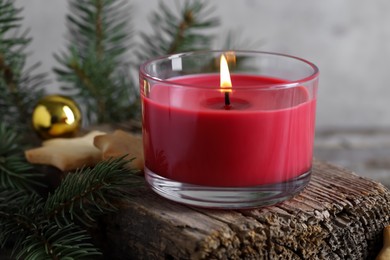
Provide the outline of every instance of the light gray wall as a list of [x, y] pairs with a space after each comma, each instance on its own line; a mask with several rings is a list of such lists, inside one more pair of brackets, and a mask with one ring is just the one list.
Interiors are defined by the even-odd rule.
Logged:
[[[318, 127], [369, 127], [390, 127], [390, 52], [390, 1], [384, 0], [367, 1], [363, 0], [330, 0], [324, 1], [302, 0], [277, 0], [273, 1], [261, 0], [216, 0], [211, 2], [217, 6], [217, 12], [222, 21], [222, 32], [233, 29], [241, 31], [241, 39], [259, 39], [262, 43], [255, 47], [259, 50], [281, 52], [301, 57], [310, 60], [319, 66], [321, 72], [317, 123]], [[52, 54], [64, 49], [65, 43], [64, 37], [66, 30], [64, 22], [67, 5], [66, 0], [16, 0], [17, 4], [24, 7], [25, 23], [30, 29], [34, 40], [30, 49], [33, 53], [29, 62], [38, 61], [43, 63], [42, 70], [49, 71], [55, 63]], [[133, 16], [128, 18], [132, 20], [136, 30], [151, 30], [147, 18], [157, 5], [158, 0], [131, 0], [134, 7]], [[53, 81], [50, 92], [58, 92], [58, 86]], [[181, 1], [166, 0], [172, 7]], [[223, 46], [221, 39], [217, 45]]]

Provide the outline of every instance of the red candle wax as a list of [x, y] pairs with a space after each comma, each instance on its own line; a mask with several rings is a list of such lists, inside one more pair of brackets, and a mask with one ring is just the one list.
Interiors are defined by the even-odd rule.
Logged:
[[177, 87], [161, 84], [154, 85], [149, 94], [142, 97], [143, 113], [143, 129], [145, 165], [151, 171], [161, 176], [175, 181], [206, 186], [229, 187], [237, 187], [273, 184], [289, 180], [311, 170], [316, 99], [312, 97], [302, 85], [289, 88], [275, 89], [265, 88], [270, 84], [286, 83], [286, 81], [273, 78], [235, 74], [231, 75], [233, 88], [230, 94], [231, 106], [229, 110], [224, 110], [224, 93], [217, 90], [211, 91], [206, 86], [219, 86], [219, 75], [211, 74], [174, 78], [172, 82], [188, 85]]

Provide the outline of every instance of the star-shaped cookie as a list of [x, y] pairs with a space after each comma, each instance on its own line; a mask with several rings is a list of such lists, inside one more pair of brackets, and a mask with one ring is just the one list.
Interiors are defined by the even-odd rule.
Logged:
[[58, 168], [63, 171], [67, 171], [72, 170], [86, 166], [95, 166], [102, 158], [102, 154], [100, 150], [93, 145], [94, 138], [97, 136], [106, 134], [103, 132], [97, 131], [93, 131], [82, 137], [70, 138], [57, 138], [48, 140], [43, 142], [41, 147], [36, 148], [25, 151], [25, 155], [29, 163], [51, 165]]
[[127, 166], [130, 168], [143, 170], [144, 166], [144, 160], [142, 140], [142, 136], [133, 134], [120, 130], [116, 130], [111, 134], [99, 135], [94, 138], [94, 145], [99, 148], [102, 153], [102, 159], [114, 158], [121, 157], [127, 154], [126, 159], [134, 159]]

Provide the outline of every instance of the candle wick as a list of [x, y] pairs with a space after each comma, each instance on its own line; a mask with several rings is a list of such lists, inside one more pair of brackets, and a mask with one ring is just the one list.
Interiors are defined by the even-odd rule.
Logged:
[[230, 97], [229, 92], [225, 92], [224, 94], [225, 100], [225, 104], [224, 108], [227, 110], [229, 110], [231, 107]]

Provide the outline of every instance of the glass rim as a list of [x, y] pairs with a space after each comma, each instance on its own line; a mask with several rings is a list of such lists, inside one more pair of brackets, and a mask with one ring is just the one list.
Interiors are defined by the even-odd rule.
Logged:
[[[282, 89], [298, 87], [307, 82], [313, 81], [319, 77], [319, 68], [313, 63], [305, 59], [292, 55], [274, 52], [259, 51], [239, 50], [202, 50], [200, 51], [195, 51], [183, 52], [155, 57], [147, 60], [141, 64], [139, 72], [144, 78], [158, 82], [164, 84], [168, 84], [172, 86], [181, 87], [200, 89], [209, 89], [211, 90], [220, 89], [220, 86], [208, 85], [199, 86], [194, 84], [180, 83], [170, 79], [162, 79], [158, 77], [152, 75], [146, 71], [146, 67], [153, 63], [160, 61], [167, 60], [180, 57], [185, 57], [193, 55], [200, 55], [210, 53], [217, 54], [217, 53], [221, 54], [230, 52], [234, 52], [235, 54], [256, 55], [264, 55], [277, 56], [294, 60], [299, 61], [309, 66], [313, 70], [311, 74], [305, 77], [296, 80], [292, 80], [287, 82], [276, 83], [262, 84], [260, 88], [258, 84], [248, 85], [244, 87], [240, 87], [239, 90], [252, 89], [260, 89], [264, 90], [269, 89]], [[213, 73], [198, 73], [203, 75], [212, 74], [217, 74], [217, 72]], [[256, 74], [247, 74], [250, 75], [256, 76]], [[192, 76], [190, 75], [184, 75], [187, 76]]]

